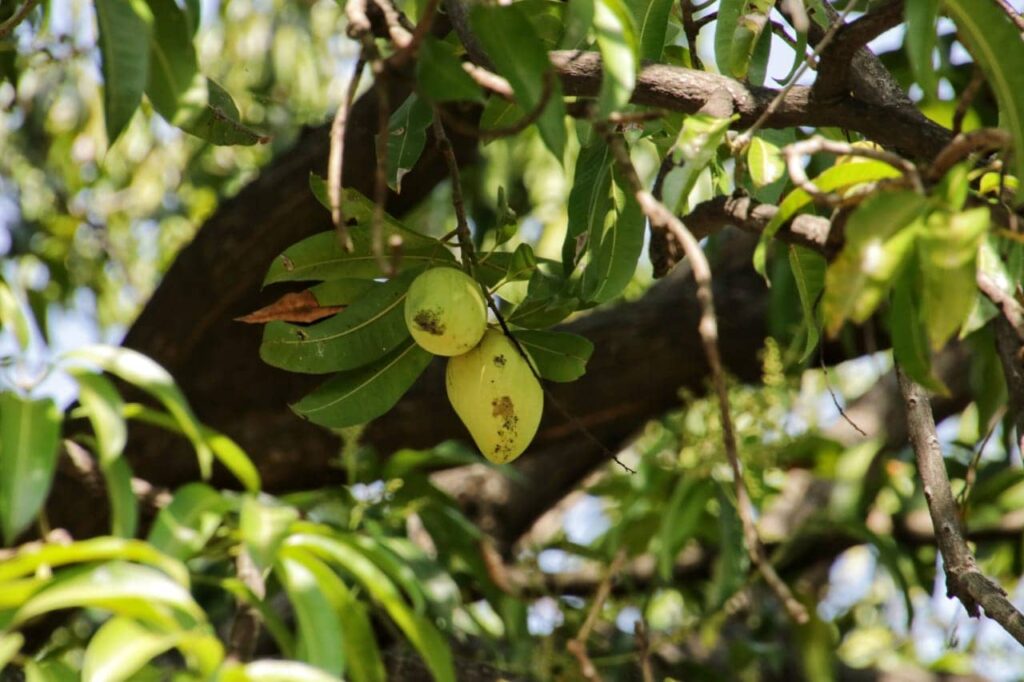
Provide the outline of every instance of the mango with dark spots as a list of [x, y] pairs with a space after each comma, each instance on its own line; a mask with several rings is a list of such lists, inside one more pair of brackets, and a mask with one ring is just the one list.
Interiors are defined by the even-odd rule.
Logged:
[[478, 346], [469, 352], [449, 359], [446, 372], [446, 387], [449, 400], [483, 455], [491, 461], [500, 464], [512, 461], [526, 449], [536, 434], [543, 410], [543, 390], [526, 361], [510, 339], [498, 330], [488, 330]]
[[468, 352], [478, 344], [486, 329], [487, 317], [486, 303], [478, 283], [462, 271], [448, 267], [439, 267], [428, 270], [420, 275], [412, 282], [406, 297], [404, 310], [405, 320], [411, 335], [418, 345], [435, 355], [454, 356]]

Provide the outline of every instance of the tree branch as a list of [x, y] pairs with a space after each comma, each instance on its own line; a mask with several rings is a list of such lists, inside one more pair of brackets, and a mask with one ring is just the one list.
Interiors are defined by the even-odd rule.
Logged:
[[851, 92], [850, 75], [855, 55], [872, 40], [888, 30], [898, 25], [903, 19], [903, 0], [891, 0], [886, 3], [871, 10], [852, 22], [845, 24], [836, 32], [835, 37], [822, 52], [818, 69], [818, 75], [813, 88], [815, 98], [824, 101], [846, 97]]
[[1024, 645], [1024, 617], [1007, 598], [1004, 590], [980, 572], [973, 555], [968, 547], [959, 511], [952, 493], [936, 430], [930, 403], [925, 391], [897, 369], [901, 391], [904, 401], [909, 433], [939, 549], [943, 559], [948, 596], [957, 598], [972, 617], [980, 617], [979, 607], [984, 609], [986, 615], [997, 622], [1020, 643]]

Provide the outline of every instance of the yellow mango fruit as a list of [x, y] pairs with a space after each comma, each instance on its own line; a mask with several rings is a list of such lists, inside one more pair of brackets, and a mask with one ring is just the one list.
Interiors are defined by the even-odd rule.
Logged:
[[479, 345], [468, 353], [452, 358], [448, 361], [446, 373], [447, 396], [455, 411], [466, 426], [482, 454], [490, 461], [501, 464], [514, 460], [526, 449], [536, 434], [543, 410], [543, 390], [526, 361], [520, 354], [511, 340], [498, 330], [488, 330]]
[[404, 314], [406, 323], [411, 335], [418, 345], [435, 355], [454, 356], [468, 352], [478, 344], [486, 330], [487, 318], [486, 304], [479, 284], [463, 271], [448, 267], [439, 267], [425, 271], [412, 282], [405, 301]]

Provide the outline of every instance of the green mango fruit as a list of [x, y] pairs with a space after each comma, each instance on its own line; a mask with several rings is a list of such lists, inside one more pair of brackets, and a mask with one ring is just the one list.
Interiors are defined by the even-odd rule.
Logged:
[[448, 267], [439, 267], [428, 270], [417, 277], [409, 288], [404, 307], [405, 320], [411, 335], [418, 345], [435, 355], [456, 356], [468, 352], [479, 343], [486, 329], [487, 319], [487, 307], [480, 285], [463, 271]]
[[512, 341], [498, 330], [488, 330], [479, 345], [470, 352], [449, 359], [446, 372], [446, 385], [448, 398], [459, 417], [466, 426], [483, 455], [491, 461], [500, 464], [512, 461], [526, 449], [536, 434], [543, 410], [543, 389], [529, 366]]

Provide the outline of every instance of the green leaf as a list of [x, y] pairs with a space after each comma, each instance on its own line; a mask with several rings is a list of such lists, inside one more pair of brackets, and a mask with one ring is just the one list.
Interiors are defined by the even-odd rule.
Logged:
[[203, 478], [209, 478], [212, 472], [213, 451], [202, 434], [202, 427], [192, 411], [184, 395], [166, 370], [151, 359], [132, 349], [101, 345], [91, 345], [70, 352], [65, 356], [72, 361], [83, 361], [98, 367], [145, 391], [158, 400], [176, 420], [182, 431], [193, 444]]
[[[261, 483], [258, 471], [246, 453], [229, 437], [201, 424], [198, 431], [215, 458], [241, 483], [247, 491], [254, 492], [260, 489]], [[172, 417], [139, 404], [130, 404], [125, 406], [125, 417], [137, 420], [177, 433], [185, 433], [180, 423]]]
[[100, 627], [90, 641], [86, 649], [82, 663], [82, 682], [119, 682], [130, 679], [152, 659], [174, 647], [176, 638], [173, 634], [160, 633], [144, 626], [129, 618], [116, 617], [109, 620]]
[[581, 293], [584, 300], [596, 303], [606, 302], [619, 295], [630, 282], [643, 247], [645, 228], [645, 215], [631, 192], [626, 190], [622, 192], [623, 205], [616, 207], [615, 219], [609, 223], [594, 224], [595, 229], [589, 233], [587, 249], [589, 259], [583, 271], [581, 281]]
[[716, 63], [721, 74], [728, 76], [738, 76], [733, 70], [732, 55], [734, 32], [739, 24], [748, 0], [721, 0], [719, 4], [714, 39], [714, 50]]
[[420, 270], [406, 271], [383, 285], [374, 287], [343, 311], [327, 319], [312, 325], [304, 326], [275, 321], [266, 325], [259, 354], [267, 364], [291, 371], [316, 374], [355, 369], [377, 360], [394, 349], [410, 336], [404, 317], [404, 306], [409, 285]]
[[163, 573], [147, 566], [120, 562], [111, 562], [61, 574], [38, 592], [16, 612], [11, 625], [17, 625], [44, 613], [61, 609], [86, 607], [103, 609], [149, 622], [169, 626], [179, 622], [178, 617], [185, 618], [197, 623], [205, 621], [205, 614], [186, 589]]
[[824, 287], [827, 262], [824, 257], [806, 248], [792, 245], [789, 248], [789, 260], [798, 291], [806, 334], [805, 346], [800, 358], [801, 362], [805, 361], [817, 346], [820, 335], [815, 306]]
[[10, 331], [22, 351], [28, 348], [31, 338], [31, 325], [25, 309], [13, 292], [4, 282], [0, 281], [0, 328]]
[[659, 573], [663, 580], [671, 581], [676, 558], [687, 541], [697, 532], [700, 522], [704, 519], [707, 503], [715, 493], [715, 485], [709, 480], [700, 478], [680, 477], [664, 509], [657, 537], [657, 553]]
[[572, 333], [544, 330], [516, 330], [514, 336], [528, 353], [541, 377], [548, 380], [558, 382], [573, 382], [585, 373], [587, 363], [594, 349], [592, 342], [585, 338]]
[[[743, 5], [742, 10], [733, 29], [732, 37], [729, 47], [729, 69], [728, 74], [740, 79], [747, 78], [751, 65], [751, 60], [758, 45], [763, 31], [768, 22], [768, 14], [774, 3], [761, 0], [747, 0]], [[716, 29], [716, 59], [718, 52], [718, 29]]]
[[626, 0], [636, 23], [639, 47], [638, 59], [656, 62], [660, 61], [666, 40], [670, 14], [673, 4], [673, 0]]
[[530, 244], [524, 242], [520, 244], [512, 254], [507, 266], [504, 280], [510, 282], [528, 280], [536, 269], [539, 261], [536, 257]]
[[512, 86], [517, 103], [524, 112], [533, 112], [547, 96], [547, 101], [536, 124], [547, 147], [561, 164], [563, 158], [566, 137], [565, 124], [565, 110], [560, 82], [553, 74], [545, 45], [536, 34], [525, 13], [518, 6], [490, 7], [475, 4], [470, 15], [473, 32], [494, 64], [499, 74], [505, 77]]
[[59, 452], [58, 447], [62, 415], [51, 399], [33, 400], [21, 397], [11, 392], [2, 392], [0, 396], [0, 522], [5, 543], [9, 545], [34, 519], [46, 500], [52, 481]]
[[298, 512], [295, 508], [284, 505], [270, 498], [263, 499], [250, 495], [244, 498], [241, 507], [239, 522], [239, 530], [243, 544], [256, 567], [262, 570], [269, 569], [276, 559], [278, 549], [288, 533], [292, 523], [298, 519]]
[[15, 632], [0, 634], [0, 670], [4, 670], [13, 657], [19, 652], [24, 643], [24, 637], [21, 633]]
[[602, 81], [598, 101], [598, 116], [605, 117], [628, 104], [634, 88], [638, 64], [639, 42], [633, 18], [624, 0], [595, 0], [595, 8], [593, 26], [598, 48], [602, 59]]
[[362, 553], [334, 539], [307, 533], [297, 533], [288, 538], [285, 545], [300, 547], [326, 559], [354, 577], [369, 593], [373, 599], [385, 609], [390, 617], [421, 655], [437, 682], [454, 682], [455, 677], [450, 648], [441, 633], [424, 617], [413, 612], [404, 601], [392, 581]]
[[905, 19], [907, 28], [905, 42], [906, 52], [916, 81], [922, 89], [926, 99], [934, 99], [937, 95], [937, 85], [936, 70], [933, 63], [933, 54], [937, 41], [937, 24], [940, 0], [916, 0], [905, 5]]
[[576, 162], [574, 182], [569, 195], [567, 207], [568, 223], [562, 251], [562, 258], [567, 274], [572, 271], [581, 253], [580, 242], [583, 235], [600, 234], [604, 227], [608, 212], [613, 208], [613, 202], [611, 193], [612, 177], [612, 161], [610, 147], [602, 141], [595, 141], [581, 148]]
[[[372, 225], [373, 203], [356, 190], [346, 189], [343, 195], [345, 219], [357, 223], [350, 233], [355, 248], [350, 254], [339, 246], [337, 232], [329, 231], [319, 233], [295, 243], [273, 261], [262, 285], [290, 281], [318, 281], [345, 278], [360, 278], [373, 279], [381, 276], [379, 261], [372, 251]], [[402, 243], [402, 257], [398, 264], [398, 270], [402, 271], [410, 267], [452, 262], [454, 258], [445, 245], [438, 240], [410, 230], [385, 212], [382, 223], [383, 238], [385, 242], [397, 237]], [[326, 184], [318, 175], [310, 174], [311, 190], [323, 206], [329, 209]]]
[[124, 404], [116, 389], [111, 382], [101, 375], [73, 369], [70, 373], [79, 384], [79, 400], [83, 411], [89, 419], [96, 437], [98, 457], [111, 507], [112, 534], [124, 537], [134, 537], [137, 528], [138, 514], [136, 499], [131, 484], [132, 472], [130, 466], [122, 456], [127, 439], [127, 430], [123, 414]]
[[291, 406], [297, 414], [314, 422], [332, 428], [341, 428], [365, 423], [382, 415], [393, 407], [430, 363], [433, 356], [410, 340], [373, 364], [348, 372], [340, 373]]
[[340, 675], [345, 665], [343, 649], [340, 645], [344, 637], [336, 612], [325, 607], [329, 602], [316, 577], [304, 564], [283, 555], [276, 564], [275, 573], [283, 586], [295, 613], [299, 638], [298, 654], [300, 659], [334, 675]]
[[917, 244], [923, 285], [921, 312], [933, 351], [940, 349], [961, 326], [972, 309], [977, 294], [976, 287], [977, 254], [990, 226], [989, 207], [984, 206], [957, 213], [932, 212]]
[[84, 413], [89, 419], [96, 435], [98, 457], [101, 466], [106, 466], [121, 457], [127, 441], [127, 429], [123, 415], [124, 403], [113, 384], [103, 376], [79, 369], [73, 369], [70, 373], [79, 385], [79, 398]]
[[222, 522], [225, 514], [232, 508], [232, 503], [204, 483], [190, 483], [177, 490], [171, 502], [159, 512], [148, 536], [148, 543], [164, 554], [183, 561], [200, 553]]
[[171, 122], [191, 134], [217, 145], [252, 145], [269, 141], [268, 137], [241, 122], [240, 114], [232, 97], [221, 85], [210, 79], [203, 78], [196, 81], [179, 104], [178, 113]]
[[499, 97], [490, 97], [485, 105], [480, 121], [480, 129], [484, 131], [490, 131], [508, 128], [514, 125], [524, 117], [525, 113], [517, 104]]
[[127, 125], [138, 107], [147, 82], [148, 64], [153, 15], [142, 0], [96, 0], [95, 4], [98, 30], [98, 44], [100, 51], [103, 80], [104, 114], [108, 143], [112, 145]]
[[751, 140], [747, 153], [747, 163], [751, 178], [756, 187], [764, 187], [775, 182], [785, 174], [785, 162], [782, 157], [781, 150], [775, 145], [755, 135]]
[[[943, 5], [947, 13], [957, 25], [958, 34], [983, 70], [999, 104], [1000, 119], [1014, 139], [1015, 175], [1019, 178], [1024, 176], [1024, 69], [1018, 68], [1024, 61], [1024, 48], [1019, 31], [1011, 22], [1003, 10], [993, 3], [964, 0], [944, 0]], [[1024, 188], [1018, 187], [1016, 197], [1019, 202], [1024, 198]]]
[[145, 90], [155, 110], [167, 120], [173, 122], [181, 102], [199, 76], [189, 17], [173, 0], [147, 0], [153, 17], [153, 25], [148, 62], [148, 77]]
[[[869, 160], [863, 162], [839, 164], [832, 166], [815, 178], [813, 182], [822, 192], [833, 192], [862, 183], [897, 177], [901, 174], [899, 170], [881, 161]], [[767, 278], [765, 269], [767, 245], [782, 226], [798, 213], [812, 204], [812, 196], [801, 188], [796, 188], [786, 196], [775, 215], [766, 226], [754, 254], [754, 267], [758, 273]]]
[[566, 6], [564, 18], [565, 29], [559, 44], [560, 49], [571, 49], [582, 50], [587, 48], [590, 30], [592, 26], [595, 9], [595, 0], [569, 0]]
[[718, 148], [723, 142], [729, 127], [736, 117], [725, 119], [705, 114], [695, 114], [686, 117], [678, 135], [673, 149], [672, 158], [676, 167], [666, 175], [663, 189], [666, 205], [678, 214], [686, 213], [688, 209], [687, 201], [702, 171], [714, 160]]
[[572, 283], [558, 276], [552, 276], [553, 272], [562, 270], [560, 266], [556, 268], [544, 267], [543, 261], [529, 280], [526, 295], [506, 318], [507, 322], [516, 326], [531, 328], [544, 328], [552, 326], [566, 317], [577, 309], [581, 303], [574, 293]]
[[325, 563], [308, 552], [299, 548], [293, 547], [287, 549], [287, 557], [302, 565], [313, 577], [337, 616], [343, 635], [340, 643], [344, 654], [347, 676], [356, 682], [382, 682], [387, 678], [385, 669], [366, 607], [359, 601], [341, 579]]
[[428, 36], [421, 45], [419, 49], [416, 71], [417, 75], [418, 91], [427, 98], [436, 102], [453, 101], [482, 101], [481, 89], [463, 68], [455, 47], [450, 43]]
[[118, 560], [147, 563], [159, 569], [180, 584], [187, 587], [189, 583], [188, 571], [183, 564], [161, 552], [158, 548], [141, 541], [107, 537], [101, 537], [65, 544], [28, 545], [0, 564], [0, 581], [8, 581], [18, 577], [31, 575], [45, 568], [49, 570], [70, 564]]
[[401, 180], [411, 170], [422, 154], [426, 141], [426, 131], [432, 122], [433, 113], [429, 105], [423, 102], [416, 94], [411, 94], [390, 117], [387, 143], [388, 153], [388, 165], [387, 174], [388, 186], [397, 193], [401, 193]]
[[927, 342], [927, 336], [920, 315], [920, 310], [916, 302], [919, 297], [917, 282], [919, 271], [916, 266], [906, 268], [899, 278], [893, 289], [888, 321], [894, 357], [901, 369], [912, 379], [927, 389], [941, 395], [949, 395], [948, 389], [934, 373], [931, 364], [931, 355]]
[[885, 297], [910, 253], [919, 231], [917, 227], [926, 204], [925, 198], [911, 191], [901, 190], [880, 193], [863, 202], [848, 218], [845, 228], [846, 243], [839, 257], [829, 267], [826, 274], [826, 287], [822, 303], [825, 325], [830, 335], [835, 335], [848, 318], [858, 324], [866, 320]]

